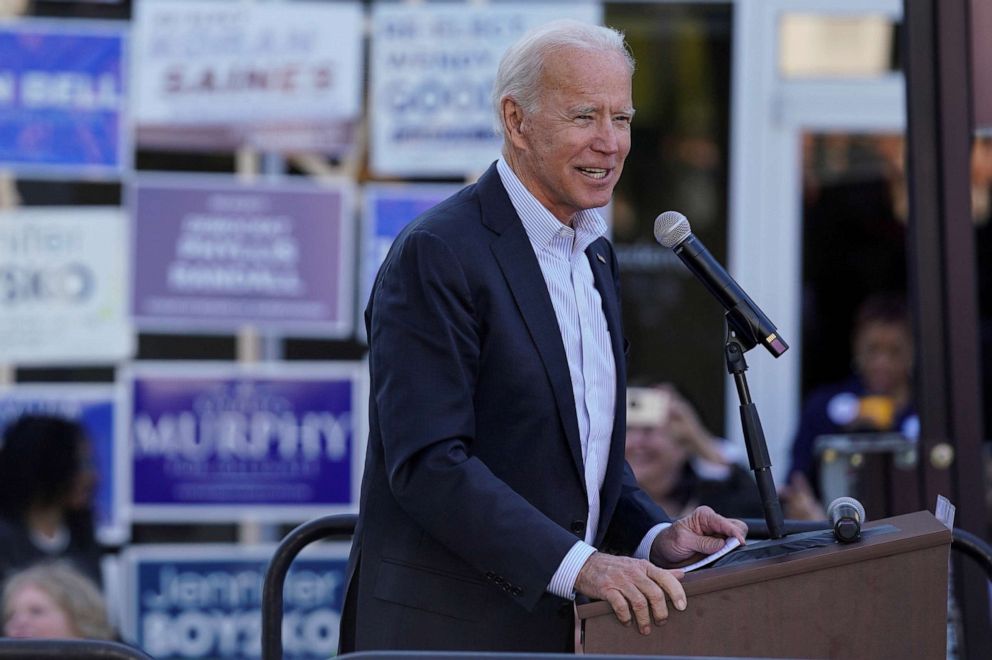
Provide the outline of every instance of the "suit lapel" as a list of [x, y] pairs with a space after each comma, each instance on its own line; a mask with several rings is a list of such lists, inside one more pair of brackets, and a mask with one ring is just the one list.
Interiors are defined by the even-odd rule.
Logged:
[[626, 426], [625, 418], [626, 406], [626, 357], [623, 347], [622, 324], [616, 281], [617, 274], [613, 268], [613, 255], [606, 240], [601, 238], [590, 245], [586, 252], [594, 277], [596, 287], [600, 295], [610, 337], [616, 372], [616, 399], [609, 457], [600, 500], [600, 515], [595, 544], [599, 545], [606, 532], [619, 496], [623, 470]]
[[500, 236], [494, 240], [491, 248], [540, 356], [554, 393], [558, 414], [565, 432], [567, 443], [577, 472], [584, 487], [584, 470], [574, 397], [568, 363], [553, 306], [538, 262], [526, 232], [502, 185], [494, 164], [480, 179], [476, 187], [482, 202], [483, 222]]

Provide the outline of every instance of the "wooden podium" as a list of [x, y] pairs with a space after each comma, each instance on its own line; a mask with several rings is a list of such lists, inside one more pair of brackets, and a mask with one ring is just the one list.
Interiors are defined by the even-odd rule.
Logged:
[[672, 655], [742, 657], [835, 658], [946, 658], [947, 566], [952, 532], [927, 511], [867, 523], [864, 530], [875, 529], [853, 545], [834, 544], [723, 567], [707, 568], [688, 574], [683, 581], [689, 604], [683, 613], [670, 608], [669, 620], [646, 637], [618, 622], [606, 602], [593, 602], [577, 608], [584, 628], [584, 652], [591, 654]]

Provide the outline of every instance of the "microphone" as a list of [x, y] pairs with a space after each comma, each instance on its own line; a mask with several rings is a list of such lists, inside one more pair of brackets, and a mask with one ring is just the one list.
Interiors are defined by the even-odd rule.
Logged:
[[865, 520], [865, 509], [859, 501], [851, 497], [842, 496], [832, 501], [827, 510], [827, 515], [832, 527], [835, 538], [842, 543], [850, 543], [859, 539], [861, 535], [861, 525]]
[[657, 216], [654, 227], [654, 235], [658, 243], [673, 250], [688, 268], [724, 307], [729, 324], [748, 349], [760, 343], [776, 358], [780, 356], [788, 349], [788, 345], [778, 334], [776, 328], [752, 300], [692, 233], [688, 221], [683, 214], [673, 211], [667, 211]]

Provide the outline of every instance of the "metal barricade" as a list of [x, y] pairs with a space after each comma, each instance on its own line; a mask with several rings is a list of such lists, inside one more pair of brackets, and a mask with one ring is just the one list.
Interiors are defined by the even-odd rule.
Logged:
[[69, 658], [76, 660], [154, 660], [139, 649], [115, 642], [90, 640], [84, 640], [0, 639], [0, 660], [65, 660]]
[[351, 537], [354, 533], [357, 518], [356, 514], [341, 514], [321, 517], [302, 524], [287, 534], [277, 547], [267, 569], [263, 585], [261, 614], [262, 641], [262, 660], [282, 660], [283, 587], [290, 565], [304, 547], [318, 540]]

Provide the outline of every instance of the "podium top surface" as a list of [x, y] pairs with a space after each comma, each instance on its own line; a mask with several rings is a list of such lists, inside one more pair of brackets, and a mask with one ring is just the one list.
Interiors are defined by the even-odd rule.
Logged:
[[[764, 581], [900, 554], [951, 543], [952, 533], [927, 510], [866, 523], [864, 529], [891, 527], [891, 532], [868, 535], [857, 542], [849, 544], [836, 543], [829, 546], [796, 551], [782, 556], [770, 557], [728, 566], [706, 568], [687, 574], [682, 581], [687, 597]], [[603, 600], [578, 606], [577, 613], [581, 620], [613, 613], [610, 605]]]

